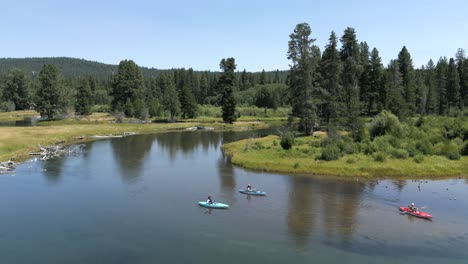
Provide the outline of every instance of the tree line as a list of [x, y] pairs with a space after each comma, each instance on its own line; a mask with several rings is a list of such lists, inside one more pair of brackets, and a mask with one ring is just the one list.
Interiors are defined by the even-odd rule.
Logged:
[[[44, 64], [39, 72], [31, 77], [23, 70], [15, 68], [8, 71], [0, 78], [0, 100], [2, 110], [7, 111], [28, 109], [33, 107], [46, 117], [53, 119], [70, 112], [74, 112], [79, 115], [86, 115], [94, 111], [101, 111], [126, 114], [124, 116], [144, 119], [150, 117], [166, 117], [174, 121], [177, 117], [186, 118], [195, 118], [198, 113], [198, 106], [204, 104], [222, 106], [228, 102], [233, 109], [228, 122], [232, 122], [238, 114], [235, 110], [236, 103], [242, 105], [255, 105], [259, 107], [276, 108], [287, 104], [285, 96], [287, 89], [285, 72], [276, 71], [270, 72], [263, 71], [255, 73], [246, 71], [236, 72], [234, 58], [222, 60], [220, 66], [223, 72], [195, 71], [191, 69], [176, 69], [165, 71], [160, 71], [154, 76], [145, 77], [144, 70], [131, 60], [124, 60], [116, 67], [116, 71], [106, 79], [99, 78], [94, 75], [82, 75], [78, 77], [63, 76], [54, 64]], [[228, 97], [225, 90], [230, 90]]]
[[[370, 48], [365, 41], [359, 42], [354, 28], [346, 28], [340, 38], [332, 31], [323, 52], [315, 43], [310, 26], [306, 22], [297, 25], [289, 37], [287, 56], [291, 63], [289, 71], [266, 71], [258, 72], [236, 71], [235, 58], [222, 59], [220, 63], [221, 72], [197, 71], [185, 69], [158, 70], [141, 67], [131, 60], [124, 60], [117, 66], [58, 57], [59, 67], [49, 63], [43, 65], [39, 72], [27, 72], [32, 66], [37, 67], [37, 59], [2, 59], [0, 65], [0, 108], [5, 111], [20, 110], [34, 107], [48, 118], [56, 118], [68, 112], [86, 115], [94, 111], [122, 113], [129, 117], [144, 119], [151, 117], [166, 117], [172, 120], [179, 118], [193, 118], [197, 116], [199, 106], [203, 104], [221, 106], [223, 110], [223, 117], [226, 122], [233, 122], [239, 114], [235, 110], [236, 105], [276, 108], [282, 106], [291, 106], [291, 116], [300, 119], [300, 129], [309, 132], [322, 125], [333, 126], [344, 126], [357, 133], [362, 129], [361, 116], [373, 116], [386, 110], [402, 118], [418, 115], [454, 115], [468, 106], [468, 59], [463, 49], [459, 49], [453, 58], [440, 57], [436, 63], [431, 58], [426, 65], [416, 68], [407, 47], [403, 47], [394, 59], [384, 66], [377, 48]], [[78, 70], [68, 66], [66, 75], [58, 70], [65, 65], [79, 65]], [[87, 66], [96, 68], [96, 74], [84, 73]], [[28, 60], [32, 63], [29, 68], [23, 65]], [[7, 70], [9, 66], [14, 65], [21, 67]]]
[[339, 40], [335, 32], [331, 32], [328, 43], [322, 53], [319, 47], [315, 45], [310, 26], [306, 23], [301, 23], [296, 26], [290, 37], [287, 56], [291, 62], [289, 79], [290, 97], [290, 103], [292, 107], [292, 116], [299, 118], [300, 122], [300, 129], [306, 132], [311, 132], [314, 128], [323, 124], [335, 126], [346, 126], [352, 131], [363, 129], [359, 117], [364, 116], [373, 116], [385, 110], [391, 111], [400, 118], [404, 118], [416, 115], [445, 115], [458, 113], [468, 105], [468, 61], [464, 49], [458, 49], [454, 58], [440, 57], [436, 64], [432, 59], [418, 69], [414, 67], [410, 53], [404, 45], [397, 57], [384, 66], [378, 51], [375, 47], [371, 49], [365, 41], [359, 42], [357, 38], [355, 29], [349, 27], [344, 30], [343, 34]]

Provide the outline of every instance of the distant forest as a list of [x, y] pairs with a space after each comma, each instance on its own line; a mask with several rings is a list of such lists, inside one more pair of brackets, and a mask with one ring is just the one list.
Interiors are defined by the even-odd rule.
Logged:
[[[130, 117], [145, 118], [153, 117], [182, 118], [193, 118], [200, 114], [199, 105], [210, 105], [230, 108], [237, 105], [270, 108], [291, 107], [291, 116], [299, 119], [302, 129], [308, 131], [322, 124], [333, 124], [355, 128], [360, 117], [373, 116], [385, 110], [390, 111], [400, 118], [422, 115], [458, 115], [468, 104], [468, 60], [463, 49], [455, 50], [453, 58], [440, 57], [419, 68], [414, 67], [408, 48], [404, 47], [388, 65], [383, 65], [377, 48], [370, 48], [365, 41], [358, 41], [355, 29], [347, 27], [339, 38], [335, 32], [331, 32], [328, 43], [323, 50], [314, 44], [315, 37], [307, 23], [297, 25], [289, 37], [287, 56], [291, 67], [289, 71], [252, 72], [236, 69], [234, 57], [221, 60], [219, 72], [195, 71], [191, 68], [162, 70], [140, 67], [131, 60], [124, 60], [118, 66], [71, 58], [52, 58], [0, 59], [0, 106], [3, 111], [27, 109], [34, 105], [43, 114], [53, 119], [65, 113], [88, 114], [93, 111], [121, 112]], [[231, 106], [225, 107], [225, 102]], [[229, 99], [232, 93], [233, 100]]]

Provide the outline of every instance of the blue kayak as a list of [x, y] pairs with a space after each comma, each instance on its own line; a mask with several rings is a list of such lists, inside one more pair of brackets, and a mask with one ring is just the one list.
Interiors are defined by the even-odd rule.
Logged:
[[253, 195], [260, 196], [264, 196], [268, 193], [261, 191], [255, 190], [249, 191], [245, 189], [240, 189], [239, 192], [244, 194]]
[[200, 204], [198, 205], [209, 208], [222, 209], [228, 209], [229, 207], [229, 205], [221, 203], [216, 202], [211, 204], [210, 204], [205, 201], [201, 201], [197, 203]]

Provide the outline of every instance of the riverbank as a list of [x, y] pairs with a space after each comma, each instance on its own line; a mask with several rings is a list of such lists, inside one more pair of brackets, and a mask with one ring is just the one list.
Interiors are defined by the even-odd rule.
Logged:
[[224, 153], [231, 158], [232, 163], [245, 168], [270, 172], [274, 172], [307, 175], [341, 176], [346, 177], [403, 177], [407, 178], [418, 177], [427, 177], [468, 176], [468, 157], [463, 156], [458, 160], [450, 160], [443, 156], [429, 155], [424, 156], [423, 160], [416, 161], [412, 158], [401, 159], [391, 158], [387, 158], [383, 161], [375, 161], [373, 157], [362, 153], [346, 155], [336, 160], [329, 161], [319, 160], [314, 158], [321, 153], [321, 147], [311, 148], [311, 142], [318, 140], [313, 137], [301, 137], [290, 150], [283, 150], [279, 143], [281, 138], [275, 136], [268, 136], [263, 138], [249, 139], [242, 140], [226, 144], [222, 146]]
[[[155, 123], [138, 124], [128, 123], [104, 123], [88, 121], [68, 121], [53, 121], [45, 123], [39, 126], [27, 127], [0, 127], [0, 161], [12, 159], [16, 161], [21, 161], [29, 158], [28, 152], [38, 151], [38, 144], [45, 145], [50, 145], [59, 142], [63, 142], [69, 144], [84, 142], [98, 139], [103, 137], [92, 137], [98, 135], [122, 135], [126, 132], [134, 132], [138, 134], [164, 132], [184, 129], [197, 126], [206, 126], [206, 123], [196, 122]], [[237, 122], [233, 124], [227, 124], [215, 122], [208, 124], [216, 130], [237, 130], [256, 129], [268, 127], [266, 122]]]

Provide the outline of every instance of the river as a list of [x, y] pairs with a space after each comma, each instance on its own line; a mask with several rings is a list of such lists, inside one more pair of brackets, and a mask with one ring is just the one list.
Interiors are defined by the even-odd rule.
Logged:
[[[195, 131], [133, 136], [86, 143], [82, 154], [44, 161], [31, 160], [20, 165], [14, 174], [0, 174], [0, 263], [12, 264], [49, 263], [113, 263], [319, 263], [468, 263], [468, 180], [460, 179], [415, 181], [411, 180], [339, 180], [255, 172], [232, 166], [219, 149], [222, 143], [250, 136], [258, 136], [268, 131], [226, 132]], [[396, 207], [414, 202], [435, 217], [430, 221], [400, 214]], [[210, 210], [197, 206], [197, 201], [206, 200], [208, 194], [218, 201], [231, 205], [229, 210]], [[251, 197], [239, 193], [238, 189], [245, 187], [248, 183], [269, 193], [267, 197]]]

